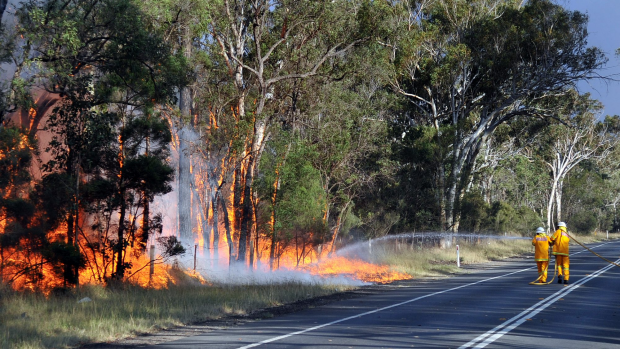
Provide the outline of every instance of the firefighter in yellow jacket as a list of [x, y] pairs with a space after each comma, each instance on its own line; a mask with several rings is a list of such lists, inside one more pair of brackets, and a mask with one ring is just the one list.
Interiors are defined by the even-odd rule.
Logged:
[[554, 234], [551, 238], [551, 243], [553, 246], [553, 253], [556, 257], [556, 264], [558, 271], [558, 283], [562, 283], [562, 279], [564, 284], [568, 284], [569, 276], [569, 243], [570, 239], [567, 233], [566, 223], [562, 222], [558, 222], [558, 228]]
[[549, 253], [550, 239], [545, 233], [545, 229], [541, 227], [536, 229], [536, 234], [532, 240], [532, 244], [535, 248], [535, 260], [537, 264], [539, 277], [536, 282], [545, 283], [547, 280], [547, 273], [549, 261]]

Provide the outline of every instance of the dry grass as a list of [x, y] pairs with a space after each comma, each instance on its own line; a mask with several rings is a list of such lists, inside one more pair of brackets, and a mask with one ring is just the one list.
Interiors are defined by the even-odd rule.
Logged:
[[[594, 233], [586, 235], [577, 234], [571, 233], [572, 236], [580, 242], [585, 244], [587, 243], [591, 243], [603, 241], [607, 239], [607, 235], [606, 232], [594, 232]], [[616, 239], [620, 239], [620, 233], [609, 233], [608, 235], [610, 240]], [[573, 245], [577, 246], [577, 244], [571, 241], [571, 246]]]
[[[453, 244], [451, 248], [427, 247], [404, 245], [399, 249], [389, 245], [382, 248], [374, 248], [372, 258], [373, 262], [391, 265], [399, 271], [406, 272], [415, 278], [426, 277], [445, 276], [459, 271], [456, 265], [456, 248]], [[532, 247], [530, 240], [498, 240], [490, 239], [474, 244], [463, 241], [459, 241], [461, 265], [482, 263], [518, 255], [530, 252]]]
[[[345, 290], [344, 286], [311, 285], [296, 283], [244, 286], [174, 286], [168, 289], [159, 290], [130, 287], [112, 290], [96, 286], [83, 287], [73, 294], [48, 298], [41, 295], [18, 293], [7, 290], [0, 292], [1, 301], [0, 318], [0, 344], [2, 348], [68, 348], [77, 346], [81, 343], [109, 341], [139, 333], [152, 332], [158, 329], [211, 319], [234, 314], [247, 314], [259, 309], [293, 302], [302, 299], [330, 294]], [[92, 298], [92, 302], [76, 303], [84, 297]]]

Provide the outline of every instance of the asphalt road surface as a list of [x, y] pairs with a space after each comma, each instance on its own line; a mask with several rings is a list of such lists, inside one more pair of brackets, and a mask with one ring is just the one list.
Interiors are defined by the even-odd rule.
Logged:
[[[403, 348], [568, 348], [588, 349], [620, 348], [620, 268], [612, 266], [578, 246], [571, 246], [570, 284], [566, 286], [555, 283], [547, 286], [527, 285], [538, 276], [533, 258], [525, 258], [499, 264], [502, 266], [442, 280], [415, 283], [377, 294], [341, 301], [291, 314], [213, 331], [149, 347], [153, 349], [214, 348]], [[590, 245], [596, 252], [616, 262], [620, 254], [620, 240]]]

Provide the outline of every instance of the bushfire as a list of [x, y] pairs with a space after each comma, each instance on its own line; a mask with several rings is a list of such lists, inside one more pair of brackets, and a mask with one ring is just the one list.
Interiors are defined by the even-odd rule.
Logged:
[[[178, 172], [189, 172], [189, 183], [175, 182], [176, 190], [159, 197], [142, 181], [132, 187], [126, 184], [131, 173], [129, 149], [139, 149], [142, 157], [148, 156], [155, 145], [148, 142], [131, 144], [132, 139], [120, 132], [109, 142], [116, 142], [117, 163], [106, 170], [107, 177], [81, 170], [75, 159], [66, 163], [66, 172], [25, 176], [19, 167], [6, 168], [7, 185], [0, 194], [4, 205], [0, 212], [0, 280], [18, 290], [31, 290], [45, 293], [78, 285], [129, 282], [143, 287], [164, 288], [177, 282], [180, 270], [194, 277], [198, 283], [208, 284], [209, 274], [200, 275], [201, 266], [178, 262], [199, 258], [201, 262], [224, 270], [234, 264], [250, 270], [270, 271], [279, 269], [296, 270], [326, 278], [337, 276], [368, 282], [384, 283], [411, 278], [407, 274], [395, 271], [388, 266], [373, 264], [360, 259], [338, 256], [336, 252], [336, 238], [341, 225], [341, 215], [332, 220], [338, 223], [328, 229], [283, 231], [277, 228], [275, 205], [281, 180], [278, 167], [271, 197], [263, 201], [244, 188], [250, 169], [246, 162], [234, 163], [229, 152], [214, 160], [219, 165], [213, 166], [203, 157], [192, 154], [181, 160], [181, 132], [172, 132], [172, 141], [169, 162], [178, 166]], [[33, 109], [21, 115], [24, 130], [14, 129], [14, 142], [0, 150], [0, 160], [8, 164], [29, 164], [31, 173], [43, 173], [31, 159], [46, 146], [37, 144], [32, 127], [42, 121], [43, 111]], [[187, 198], [180, 197], [179, 186], [191, 187]], [[327, 210], [322, 214], [324, 222], [316, 226], [329, 227]], [[107, 188], [115, 192], [110, 195], [101, 191]], [[169, 117], [169, 126], [174, 131], [176, 127]], [[243, 152], [236, 157], [244, 158]]]

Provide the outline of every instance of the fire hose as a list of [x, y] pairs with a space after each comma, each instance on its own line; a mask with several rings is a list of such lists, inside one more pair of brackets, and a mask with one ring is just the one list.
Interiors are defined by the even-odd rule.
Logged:
[[542, 277], [544, 274], [539, 275], [539, 276], [536, 280], [529, 283], [531, 285], [548, 285], [553, 282], [553, 281], [557, 275], [557, 263], [554, 263], [554, 275], [549, 282], [539, 282], [539, 281]]
[[592, 253], [603, 260], [615, 266], [620, 267], [620, 265], [603, 257], [586, 246], [577, 240], [572, 236], [566, 232], [570, 239], [571, 239], [581, 246], [585, 249]]
[[[602, 256], [586, 246], [582, 243], [577, 240], [567, 232], [566, 233], [569, 237], [571, 239], [588, 251], [605, 261], [615, 266], [620, 267], [620, 265]], [[538, 281], [542, 278], [542, 273], [535, 281], [528, 283], [531, 285], [547, 285], [553, 282], [553, 281], [557, 275], [557, 263], [554, 263], [554, 275], [550, 282], [543, 283]]]

